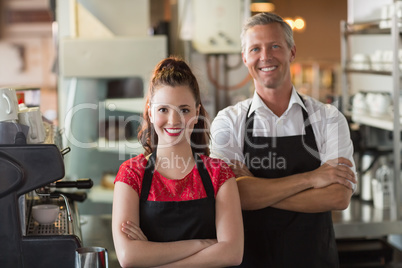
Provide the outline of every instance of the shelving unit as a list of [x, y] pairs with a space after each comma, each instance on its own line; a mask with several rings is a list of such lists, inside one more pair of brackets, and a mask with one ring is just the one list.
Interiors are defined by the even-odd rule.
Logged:
[[[400, 21], [395, 12], [391, 19], [392, 23], [390, 28], [384, 28], [380, 27], [380, 21], [375, 21], [364, 23], [349, 24], [345, 22], [341, 22], [341, 61], [342, 75], [341, 79], [342, 95], [342, 112], [346, 115], [350, 114], [353, 122], [359, 124], [392, 132], [393, 141], [394, 175], [394, 205], [387, 209], [375, 209], [371, 203], [362, 202], [353, 198], [348, 210], [340, 212], [334, 212], [333, 215], [335, 230], [339, 237], [358, 237], [379, 236], [397, 234], [402, 234], [401, 199], [401, 184], [400, 180], [401, 166], [400, 167], [401, 159], [401, 125], [402, 121], [399, 115], [399, 103], [401, 76], [399, 57], [398, 57], [401, 46], [401, 34]], [[391, 94], [393, 102], [393, 114], [381, 117], [375, 117], [368, 115], [363, 115], [351, 114], [350, 91], [350, 87], [349, 78], [354, 75], [364, 75], [368, 77], [376, 76], [388, 76], [392, 82], [392, 86], [385, 90]], [[391, 70], [380, 70], [368, 69], [362, 70], [350, 68], [351, 50], [349, 38], [354, 35], [377, 36], [389, 36], [392, 41], [392, 52], [393, 54]]]
[[57, 0], [56, 8], [58, 28], [57, 32], [58, 52], [58, 69], [59, 125], [64, 127], [64, 143], [72, 149], [66, 161], [66, 177], [84, 176], [93, 179], [95, 187], [99, 185], [104, 174], [117, 172], [121, 163], [137, 154], [142, 153], [143, 149], [136, 139], [136, 130], [140, 122], [145, 102], [145, 95], [154, 66], [167, 55], [167, 35], [148, 35], [149, 21], [149, 0], [126, 1], [122, 0], [117, 4], [106, 1], [88, 0], [82, 1], [70, 0], [72, 1]]

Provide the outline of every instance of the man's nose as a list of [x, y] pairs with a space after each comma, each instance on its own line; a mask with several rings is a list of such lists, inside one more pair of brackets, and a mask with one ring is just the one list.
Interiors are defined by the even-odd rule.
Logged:
[[267, 61], [271, 59], [272, 58], [272, 54], [270, 50], [268, 49], [263, 49], [261, 50], [260, 59], [262, 61]]

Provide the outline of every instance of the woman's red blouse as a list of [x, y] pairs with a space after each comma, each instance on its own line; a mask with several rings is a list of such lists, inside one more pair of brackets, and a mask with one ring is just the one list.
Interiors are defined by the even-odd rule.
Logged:
[[[164, 177], [156, 170], [154, 172], [152, 183], [148, 197], [148, 201], [184, 201], [204, 198], [207, 196], [203, 186], [201, 178], [195, 165], [190, 173], [189, 173], [180, 179], [168, 179]], [[124, 162], [121, 166], [115, 180], [115, 183], [119, 181], [129, 185], [140, 195], [147, 160], [143, 154], [141, 154]], [[210, 175], [216, 197], [218, 191], [221, 185], [229, 179], [235, 177], [234, 173], [224, 161], [215, 158], [211, 158], [207, 156], [201, 155], [201, 158]]]

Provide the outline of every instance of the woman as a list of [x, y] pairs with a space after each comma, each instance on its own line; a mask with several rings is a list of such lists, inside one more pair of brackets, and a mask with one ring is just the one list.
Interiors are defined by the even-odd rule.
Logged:
[[201, 103], [199, 87], [196, 78], [186, 63], [178, 58], [171, 57], [161, 61], [155, 68], [151, 81], [144, 113], [144, 119], [139, 138], [145, 149], [145, 153], [132, 158], [121, 165], [115, 181], [112, 230], [117, 257], [122, 267], [222, 267], [240, 264], [243, 256], [243, 230], [239, 195], [234, 175], [230, 169], [223, 161], [208, 157], [209, 132], [207, 128], [206, 112]]

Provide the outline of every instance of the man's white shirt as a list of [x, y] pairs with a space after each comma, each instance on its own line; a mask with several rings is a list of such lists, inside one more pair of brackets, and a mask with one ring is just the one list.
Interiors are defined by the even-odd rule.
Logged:
[[328, 104], [324, 104], [308, 96], [302, 96], [304, 103], [300, 99], [294, 87], [293, 87], [289, 104], [287, 110], [279, 117], [272, 112], [265, 104], [256, 92], [253, 97], [226, 108], [219, 112], [213, 121], [211, 128], [211, 157], [220, 158], [227, 162], [233, 159], [245, 162], [243, 152], [246, 122], [246, 117], [255, 112], [254, 120], [253, 137], [281, 137], [299, 135], [305, 135], [305, 124], [303, 117], [302, 108], [307, 111], [314, 134], [320, 158], [322, 164], [332, 159], [340, 157], [344, 157], [350, 160], [353, 164], [352, 170], [356, 173], [353, 157], [353, 146], [350, 136], [349, 126], [345, 117], [335, 106]]

